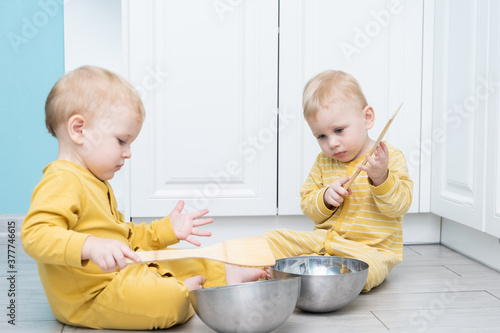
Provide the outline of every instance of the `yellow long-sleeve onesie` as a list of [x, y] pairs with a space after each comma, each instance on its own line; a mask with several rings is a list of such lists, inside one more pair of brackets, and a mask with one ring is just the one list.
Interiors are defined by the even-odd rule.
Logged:
[[402, 260], [403, 246], [402, 221], [411, 204], [413, 183], [409, 178], [405, 160], [402, 152], [387, 143], [390, 155], [388, 179], [377, 188], [371, 184], [366, 172], [362, 171], [351, 185], [352, 195], [346, 196], [343, 204], [336, 209], [331, 210], [325, 206], [323, 196], [329, 185], [337, 179], [352, 175], [364, 157], [345, 163], [329, 158], [323, 153], [319, 154], [301, 190], [301, 208], [305, 215], [315, 222], [315, 230], [311, 232], [282, 229], [269, 231], [262, 236], [267, 238], [277, 259], [287, 257], [306, 255], [328, 255], [354, 258], [367, 262], [369, 266], [369, 275], [362, 291], [368, 291], [383, 282], [393, 267]]
[[116, 201], [111, 187], [107, 181], [101, 181], [88, 171], [74, 163], [58, 160], [48, 165], [40, 182], [34, 190], [30, 209], [22, 226], [21, 237], [24, 250], [37, 261], [40, 279], [55, 317], [65, 324], [95, 328], [124, 329], [144, 329], [165, 328], [186, 322], [194, 313], [189, 300], [187, 287], [181, 282], [189, 277], [200, 274], [206, 277], [205, 287], [227, 284], [225, 277], [225, 268], [222, 263], [195, 259], [148, 265], [144, 264], [130, 265], [118, 272], [103, 273], [97, 265], [88, 260], [82, 262], [81, 253], [83, 244], [89, 235], [117, 240], [136, 250], [157, 250], [178, 242], [168, 217], [146, 224], [125, 223], [123, 216], [117, 209]]

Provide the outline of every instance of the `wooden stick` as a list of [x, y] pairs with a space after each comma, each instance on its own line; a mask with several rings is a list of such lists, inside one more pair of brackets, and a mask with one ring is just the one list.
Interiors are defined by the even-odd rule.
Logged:
[[207, 247], [195, 249], [170, 249], [154, 251], [139, 251], [135, 253], [141, 258], [141, 262], [137, 262], [127, 259], [127, 264], [143, 263], [185, 259], [188, 258], [196, 258], [213, 260], [235, 265], [257, 267], [271, 266], [275, 264], [275, 260], [274, 255], [266, 239], [262, 237], [250, 237], [230, 240]]
[[[372, 155], [382, 140], [384, 136], [391, 124], [394, 119], [401, 108], [403, 104], [402, 102], [389, 120], [385, 126], [371, 150], [370, 150], [368, 154]], [[343, 187], [347, 190], [361, 171], [362, 170], [358, 167], [349, 180]], [[366, 156], [365, 158], [361, 164], [361, 166], [365, 165], [367, 162]]]

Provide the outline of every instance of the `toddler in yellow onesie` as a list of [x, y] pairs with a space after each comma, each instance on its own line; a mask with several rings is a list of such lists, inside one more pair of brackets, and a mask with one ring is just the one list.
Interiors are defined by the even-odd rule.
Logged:
[[84, 66], [66, 74], [54, 85], [46, 101], [46, 124], [49, 132], [57, 138], [59, 146], [58, 158], [44, 169], [44, 175], [34, 191], [30, 208], [22, 226], [21, 237], [26, 252], [37, 261], [40, 279], [55, 317], [65, 324], [94, 328], [121, 329], [148, 329], [165, 328], [186, 322], [194, 313], [188, 297], [189, 290], [227, 284], [254, 281], [268, 276], [264, 270], [226, 265], [218, 262], [198, 259], [149, 264], [126, 265], [126, 258], [141, 261], [134, 251], [163, 249], [182, 240], [200, 246], [199, 242], [192, 236], [210, 236], [210, 232], [196, 228], [212, 222], [211, 218], [200, 218], [207, 214], [207, 209], [182, 215], [183, 201], [179, 202], [169, 216], [148, 224], [125, 223], [123, 215], [118, 211], [115, 197], [109, 181], [131, 155], [130, 146], [140, 132], [145, 114], [144, 107], [136, 90], [122, 77], [98, 67]]
[[[303, 95], [303, 109], [305, 118], [322, 151], [317, 158], [300, 192], [302, 211], [316, 224], [313, 232], [302, 232], [285, 229], [273, 230], [264, 234], [271, 246], [276, 258], [280, 258], [304, 255], [327, 255], [354, 258], [361, 260], [369, 264], [369, 274], [363, 289], [366, 292], [382, 283], [393, 267], [402, 260], [403, 244], [402, 221], [411, 204], [413, 183], [409, 178], [405, 160], [400, 150], [382, 141], [372, 156], [367, 154], [375, 143], [368, 135], [368, 130], [373, 126], [375, 117], [373, 108], [369, 105], [356, 79], [349, 74], [339, 71], [325, 71], [312, 78], [306, 85]], [[343, 187], [358, 166], [362, 171], [347, 190]], [[365, 157], [368, 163], [364, 166], [359, 166]]]

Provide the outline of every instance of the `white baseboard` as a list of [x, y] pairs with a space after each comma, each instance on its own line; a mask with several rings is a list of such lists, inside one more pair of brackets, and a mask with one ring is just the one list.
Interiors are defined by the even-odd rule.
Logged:
[[453, 221], [443, 218], [442, 226], [441, 243], [446, 246], [494, 269], [500, 271], [500, 245], [499, 238], [493, 236]]
[[403, 239], [405, 245], [416, 244], [439, 244], [441, 236], [441, 217], [430, 213], [411, 213], [405, 215], [403, 223]]
[[[224, 217], [214, 217], [214, 223], [201, 227], [212, 232], [212, 236], [208, 238], [201, 237], [197, 238], [202, 242], [203, 246], [212, 245], [229, 239], [236, 238], [259, 236], [269, 230], [282, 228], [286, 228], [296, 230], [313, 230], [314, 226], [313, 222], [303, 215], [298, 216], [260, 216], [250, 217], [246, 216]], [[404, 244], [435, 244], [440, 242], [440, 217], [429, 213], [413, 213], [405, 215], [403, 224]], [[133, 218], [133, 221], [137, 223], [144, 222], [150, 222], [156, 218]], [[190, 245], [183, 242], [173, 247], [186, 248], [190, 248]]]
[[[212, 236], [208, 238], [199, 237], [204, 246], [210, 245], [233, 238], [237, 238], [259, 236], [269, 230], [282, 228], [286, 228], [296, 230], [313, 230], [314, 226], [313, 222], [303, 215], [291, 216], [254, 216], [214, 217], [214, 223], [201, 228], [212, 232]], [[440, 217], [429, 213], [410, 213], [405, 216], [403, 224], [404, 244], [427, 244], [440, 242], [440, 234], [441, 222]], [[9, 214], [5, 215], [0, 215], [0, 236], [7, 236], [7, 223], [10, 221], [15, 221], [17, 234], [19, 232], [24, 216], [20, 214]], [[133, 218], [134, 222], [151, 222], [155, 218]], [[184, 243], [178, 245], [184, 247]]]

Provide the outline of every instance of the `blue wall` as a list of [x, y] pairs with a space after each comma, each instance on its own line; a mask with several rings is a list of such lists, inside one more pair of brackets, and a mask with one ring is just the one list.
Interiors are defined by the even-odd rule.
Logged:
[[28, 210], [33, 189], [41, 178], [44, 166], [57, 157], [57, 141], [46, 130], [44, 120], [44, 104], [51, 87], [64, 72], [64, 42], [63, 9], [62, 0], [31, 0], [27, 1], [1, 0], [0, 5], [0, 214], [25, 214]]

